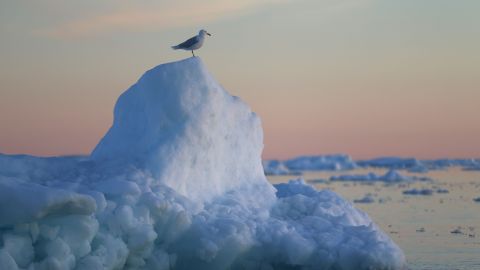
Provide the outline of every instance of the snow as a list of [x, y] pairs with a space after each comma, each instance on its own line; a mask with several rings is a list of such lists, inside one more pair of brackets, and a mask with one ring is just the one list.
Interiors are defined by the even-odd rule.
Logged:
[[366, 214], [332, 191], [318, 191], [300, 180], [273, 186], [266, 181], [260, 157], [263, 146], [263, 135], [259, 118], [238, 98], [230, 96], [213, 78], [198, 57], [158, 66], [144, 74], [138, 82], [121, 95], [115, 107], [113, 125], [89, 157], [68, 157], [46, 158], [0, 155], [0, 269], [79, 269], [324, 269], [401, 269], [405, 267], [405, 259], [402, 251]]
[[372, 172], [367, 174], [335, 175], [330, 177], [330, 181], [341, 181], [364, 182], [379, 182], [392, 183], [402, 182], [425, 181], [429, 181], [430, 179], [425, 177], [409, 176], [403, 175], [396, 171], [397, 170], [390, 169], [383, 175], [379, 175]]

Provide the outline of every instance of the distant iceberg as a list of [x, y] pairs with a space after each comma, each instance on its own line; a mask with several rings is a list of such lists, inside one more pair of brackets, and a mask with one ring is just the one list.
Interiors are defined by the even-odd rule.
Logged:
[[427, 172], [430, 170], [440, 170], [447, 169], [451, 167], [461, 167], [465, 170], [475, 170], [480, 168], [480, 160], [471, 158], [463, 159], [443, 159], [421, 160], [414, 158], [390, 157], [381, 157], [373, 159], [369, 160], [362, 160], [356, 161], [356, 164], [361, 167], [387, 168], [390, 169], [404, 169], [409, 171], [418, 173]]
[[304, 156], [302, 156], [292, 159], [285, 161], [286, 167], [291, 170], [302, 170], [304, 171], [309, 170], [313, 171], [320, 170], [334, 171], [343, 170], [350, 170], [356, 168], [356, 164], [355, 163], [350, 156], [342, 154], [335, 154], [333, 155]]
[[431, 170], [443, 170], [452, 167], [460, 167], [464, 170], [469, 171], [480, 170], [480, 160], [472, 158], [460, 159], [443, 159], [421, 160], [411, 157], [406, 158], [402, 157], [382, 157], [366, 160], [353, 160], [348, 154], [335, 154], [331, 155], [323, 155], [301, 156], [286, 160], [263, 160], [264, 171], [268, 175], [299, 175], [306, 171], [335, 171], [352, 170], [358, 168], [381, 168], [399, 170], [405, 170], [414, 173], [425, 173]]
[[426, 160], [422, 161], [425, 165], [427, 167], [430, 169], [443, 169], [451, 167], [457, 167], [470, 168], [479, 167], [480, 169], [480, 161], [476, 159], [470, 158], [466, 159], [444, 159]]
[[474, 166], [469, 166], [463, 167], [463, 170], [466, 171], [480, 171], [480, 165], [476, 165]]
[[358, 199], [354, 199], [353, 202], [356, 203], [365, 203], [363, 204], [374, 203], [375, 201], [375, 199], [372, 194], [367, 194], [362, 198]]
[[480, 160], [478, 159], [468, 159], [462, 161], [460, 166], [462, 166], [464, 171], [480, 171]]
[[361, 167], [387, 168], [390, 169], [406, 169], [420, 171], [426, 169], [422, 162], [414, 158], [389, 157], [382, 157], [369, 160], [363, 160], [357, 161], [357, 165]]
[[433, 195], [434, 191], [434, 190], [426, 188], [422, 189], [412, 189], [403, 191], [402, 193], [406, 195], [419, 195], [428, 196]]
[[[37, 270], [64, 269], [86, 270], [97, 269], [370, 269], [405, 269], [405, 257], [399, 247], [363, 212], [333, 192], [326, 190], [319, 191], [299, 180], [273, 186], [266, 179], [261, 160], [263, 134], [260, 120], [243, 101], [228, 94], [211, 76], [199, 58], [188, 59], [158, 66], [147, 72], [119, 98], [115, 107], [113, 125], [89, 157], [38, 158], [27, 156], [0, 155], [0, 268]], [[322, 159], [303, 158], [289, 163], [289, 168], [321, 168]], [[331, 157], [332, 162], [324, 168], [334, 169], [351, 168], [355, 164], [347, 157]]]
[[277, 160], [263, 160], [262, 163], [264, 170], [265, 174], [268, 175], [301, 175], [302, 173], [301, 171], [297, 171], [288, 169], [285, 165], [284, 162]]
[[422, 177], [402, 175], [395, 170], [391, 169], [383, 175], [379, 175], [371, 172], [367, 174], [335, 175], [330, 177], [330, 181], [341, 181], [364, 182], [381, 182], [392, 183], [402, 182], [425, 181], [430, 181], [431, 179], [427, 177]]
[[276, 160], [265, 160], [264, 163], [265, 172], [268, 174], [277, 175], [286, 175], [290, 174], [295, 175], [301, 174], [302, 171], [330, 171], [351, 170], [357, 168], [356, 164], [349, 155], [342, 154], [333, 154], [329, 155], [301, 156], [282, 161]]

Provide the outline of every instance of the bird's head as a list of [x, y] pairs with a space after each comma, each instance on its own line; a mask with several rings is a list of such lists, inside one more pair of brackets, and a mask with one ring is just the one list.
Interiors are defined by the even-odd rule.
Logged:
[[212, 35], [205, 30], [203, 29], [199, 31], [199, 35], [202, 36], [206, 35], [210, 36]]

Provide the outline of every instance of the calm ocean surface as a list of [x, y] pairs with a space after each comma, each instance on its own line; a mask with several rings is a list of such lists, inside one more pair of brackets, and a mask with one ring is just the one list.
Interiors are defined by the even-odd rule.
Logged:
[[[433, 182], [417, 182], [409, 184], [399, 184], [387, 185], [380, 182], [372, 184], [364, 184], [356, 182], [323, 182], [333, 175], [348, 174], [365, 174], [369, 172], [383, 174], [386, 170], [376, 169], [357, 169], [352, 171], [334, 172], [304, 172], [303, 179], [313, 185], [318, 189], [331, 189], [351, 201], [362, 198], [369, 192], [376, 201], [372, 203], [356, 203], [357, 207], [367, 212], [370, 216], [404, 251], [410, 269], [480, 269], [480, 202], [474, 202], [473, 198], [480, 197], [480, 171], [463, 171], [458, 168], [452, 168], [447, 170], [433, 171], [423, 174], [408, 173], [404, 171], [398, 171], [405, 175], [413, 175], [432, 178]], [[403, 195], [402, 191], [414, 188], [426, 188], [435, 190], [432, 195]], [[297, 176], [268, 176], [269, 181], [273, 183], [288, 182], [288, 180], [298, 178]], [[446, 189], [449, 193], [435, 193], [439, 189]]]

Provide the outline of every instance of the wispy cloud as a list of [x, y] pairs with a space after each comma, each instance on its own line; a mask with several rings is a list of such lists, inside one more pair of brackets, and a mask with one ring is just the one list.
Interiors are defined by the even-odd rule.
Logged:
[[203, 24], [220, 19], [233, 17], [245, 14], [265, 5], [285, 2], [288, 0], [245, 0], [241, 1], [227, 0], [211, 0], [207, 1], [183, 1], [168, 5], [149, 2], [139, 1], [139, 4], [121, 5], [116, 10], [115, 8], [105, 13], [74, 20], [46, 29], [40, 31], [41, 34], [54, 37], [67, 38], [72, 38], [83, 37], [107, 33], [125, 31], [139, 32], [140, 31], [156, 31], [176, 27]]

